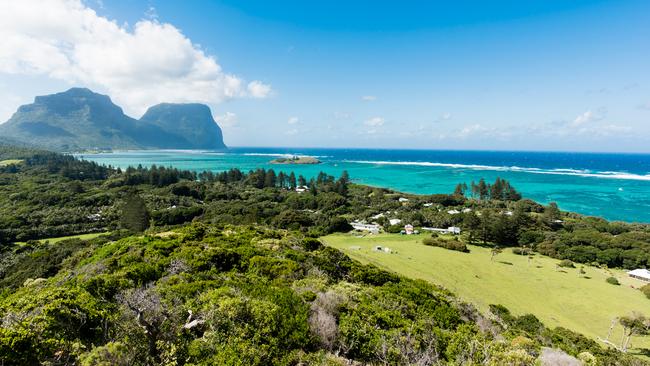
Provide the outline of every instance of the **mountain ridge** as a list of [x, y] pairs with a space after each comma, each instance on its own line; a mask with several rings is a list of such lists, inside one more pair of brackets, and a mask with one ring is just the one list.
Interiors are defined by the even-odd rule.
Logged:
[[0, 126], [0, 136], [44, 148], [63, 151], [75, 151], [91, 149], [153, 149], [157, 148], [184, 149], [225, 149], [222, 132], [207, 105], [196, 103], [164, 103], [153, 106], [139, 119], [132, 118], [124, 113], [121, 107], [115, 104], [108, 95], [96, 93], [87, 88], [72, 88], [66, 91], [48, 95], [36, 96], [33, 103], [20, 106], [8, 121]]

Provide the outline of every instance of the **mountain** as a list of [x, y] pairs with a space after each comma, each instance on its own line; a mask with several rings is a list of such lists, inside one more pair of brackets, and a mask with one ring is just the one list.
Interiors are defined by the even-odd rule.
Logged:
[[194, 148], [205, 149], [217, 149], [224, 148], [222, 133], [220, 128], [215, 121], [208, 106], [201, 104], [194, 103], [188, 104], [181, 104], [163, 103], [149, 108], [145, 114], [141, 117], [140, 122], [158, 127], [167, 133], [183, 136], [193, 144]]
[[96, 93], [86, 88], [73, 88], [61, 93], [36, 97], [34, 103], [21, 106], [8, 121], [0, 126], [0, 135], [4, 138], [27, 143], [49, 149], [70, 151], [89, 149], [137, 149], [158, 148], [189, 149], [220, 149], [225, 147], [220, 129], [212, 117], [208, 106], [197, 104], [163, 104], [149, 109], [160, 113], [153, 113], [145, 119], [137, 120], [126, 115], [120, 107], [113, 103], [108, 96]]

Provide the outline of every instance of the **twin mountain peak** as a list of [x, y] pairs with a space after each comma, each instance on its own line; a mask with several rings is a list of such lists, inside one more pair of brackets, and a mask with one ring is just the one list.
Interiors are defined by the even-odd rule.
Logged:
[[215, 121], [208, 106], [196, 103], [183, 104], [163, 103], [150, 107], [140, 119], [135, 119], [126, 115], [121, 108], [112, 102], [109, 96], [96, 93], [86, 88], [73, 88], [61, 93], [36, 97], [34, 103], [21, 106], [6, 123], [0, 125], [0, 137], [48, 149], [65, 151], [125, 149], [225, 149], [221, 130]]

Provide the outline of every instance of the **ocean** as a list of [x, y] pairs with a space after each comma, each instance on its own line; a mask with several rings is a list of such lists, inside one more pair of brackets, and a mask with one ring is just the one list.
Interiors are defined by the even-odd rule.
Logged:
[[[564, 210], [621, 221], [650, 223], [650, 154], [475, 151], [358, 149], [300, 148], [267, 148], [235, 147], [223, 152], [190, 150], [121, 151], [97, 154], [76, 154], [81, 158], [116, 167], [161, 165], [197, 171], [211, 170], [216, 172], [236, 167], [244, 171], [259, 168], [272, 168], [277, 171], [293, 172], [312, 178], [321, 171], [337, 176], [344, 170], [348, 171], [353, 181], [364, 184], [394, 189], [402, 192], [424, 194], [451, 193], [457, 183], [476, 181], [484, 177], [488, 183], [499, 177], [509, 180], [524, 196], [544, 204], [554, 201]], [[323, 163], [316, 165], [275, 165], [269, 163], [275, 157], [305, 155], [317, 157]]]

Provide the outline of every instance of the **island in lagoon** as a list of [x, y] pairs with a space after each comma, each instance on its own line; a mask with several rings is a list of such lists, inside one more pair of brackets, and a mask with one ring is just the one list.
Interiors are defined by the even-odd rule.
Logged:
[[315, 164], [319, 164], [322, 162], [314, 157], [306, 156], [294, 156], [286, 158], [284, 157], [275, 159], [270, 162], [272, 164], [293, 164], [302, 165]]

